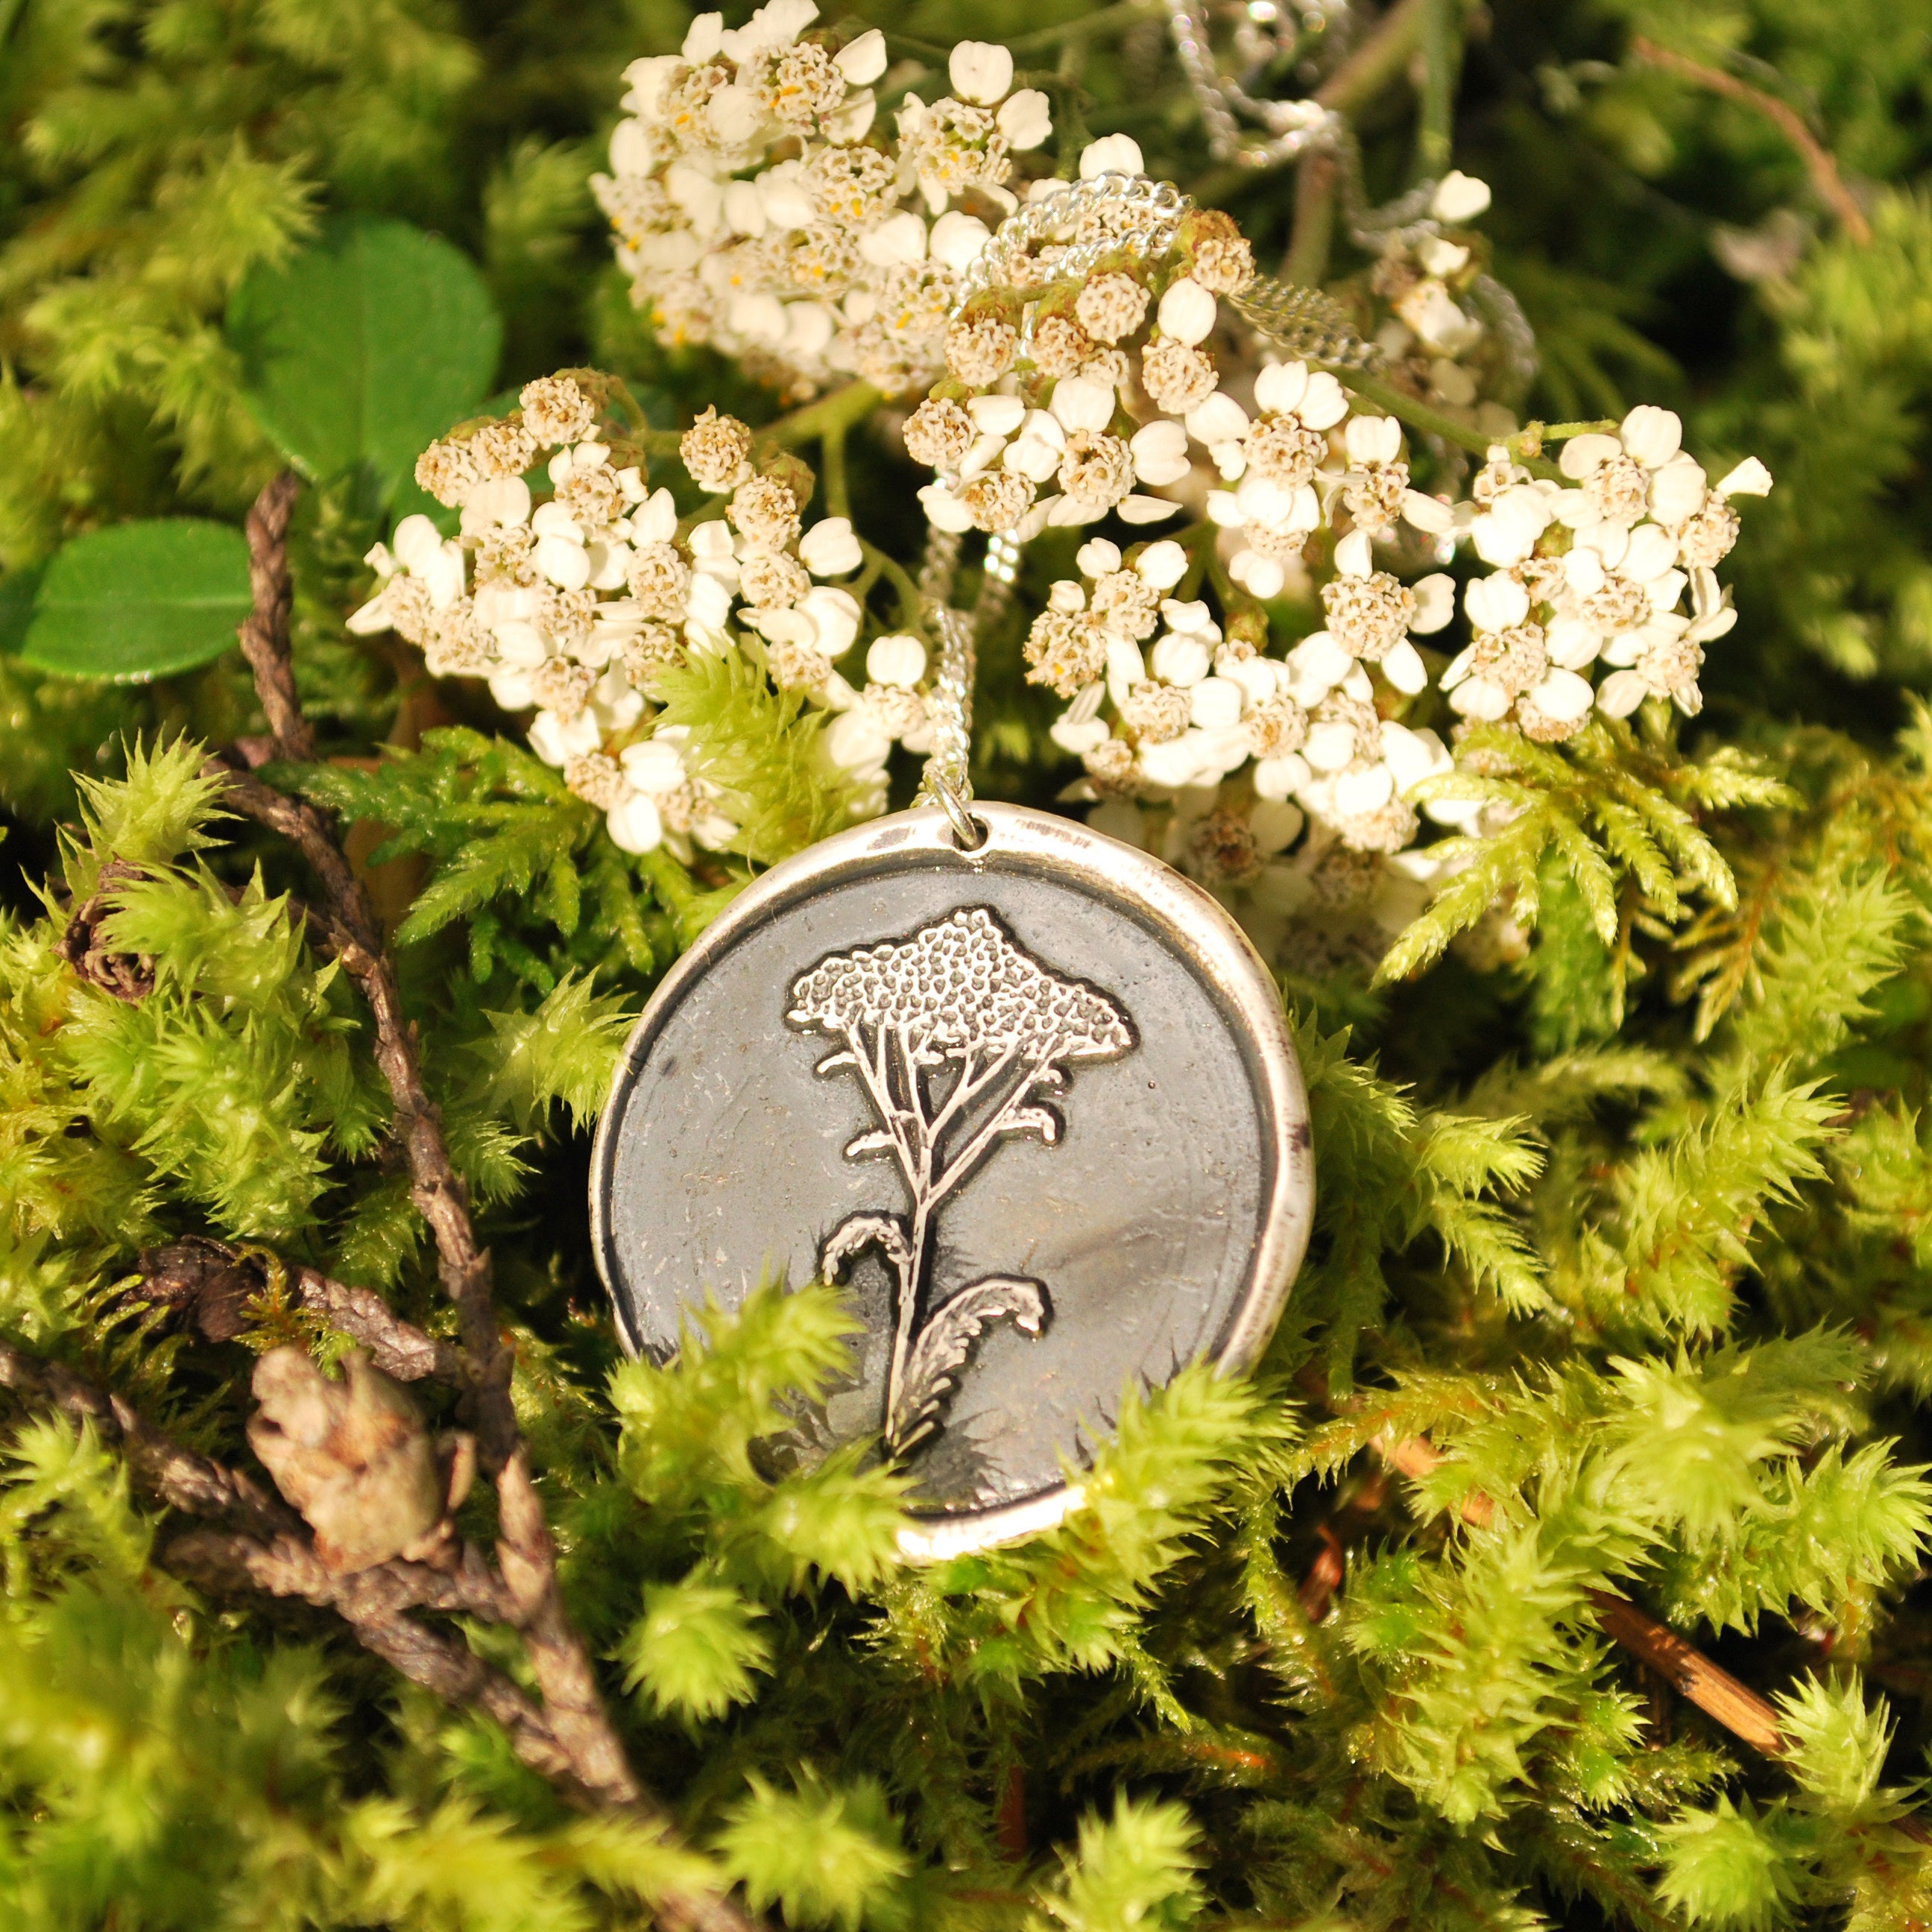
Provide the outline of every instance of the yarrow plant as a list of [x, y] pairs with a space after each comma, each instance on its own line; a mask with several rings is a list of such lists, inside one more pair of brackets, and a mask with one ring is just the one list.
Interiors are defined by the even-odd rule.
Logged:
[[728, 30], [716, 12], [697, 16], [677, 56], [642, 59], [626, 70], [626, 118], [611, 138], [610, 172], [593, 179], [638, 303], [667, 344], [704, 343], [741, 359], [749, 370], [792, 392], [805, 394], [838, 376], [858, 375], [890, 395], [923, 385], [938, 367], [960, 271], [1016, 200], [1010, 182], [1052, 133], [1046, 94], [1016, 84], [1012, 55], [996, 44], [962, 42], [950, 56], [951, 92], [929, 103], [909, 94], [883, 136], [873, 86], [886, 71], [886, 38], [880, 31], [811, 30], [818, 9], [808, 0], [769, 0], [743, 27]]
[[[723, 502], [723, 514], [680, 521], [670, 490], [649, 488], [642, 455], [598, 438], [596, 407], [575, 377], [565, 374], [527, 384], [516, 413], [432, 445], [416, 466], [421, 485], [462, 515], [458, 536], [445, 538], [427, 515], [410, 516], [368, 556], [380, 587], [347, 621], [364, 635], [390, 628], [422, 649], [431, 675], [484, 676], [496, 703], [514, 713], [535, 708], [528, 740], [575, 794], [604, 812], [610, 836], [626, 851], [726, 850], [739, 830], [688, 754], [688, 728], [662, 717], [661, 679], [697, 653], [718, 658], [752, 652], [757, 671], [830, 714], [822, 754], [877, 810], [883, 802], [886, 759], [895, 743], [928, 748], [926, 646], [916, 635], [874, 632], [865, 655], [870, 680], [856, 688], [833, 668], [860, 638], [865, 612], [851, 590], [826, 580], [852, 578], [864, 557], [848, 518], [825, 517], [805, 530], [794, 481], [753, 470], [752, 432], [710, 408], [677, 440], [680, 464], [690, 479]], [[538, 500], [526, 474], [538, 468], [549, 490]]]

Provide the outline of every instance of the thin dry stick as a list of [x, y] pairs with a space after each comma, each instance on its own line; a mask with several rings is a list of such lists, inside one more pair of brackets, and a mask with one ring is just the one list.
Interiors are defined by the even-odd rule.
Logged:
[[262, 491], [246, 518], [253, 608], [238, 629], [241, 646], [252, 672], [280, 757], [305, 761], [314, 756], [314, 732], [302, 711], [295, 685], [288, 638], [292, 593], [286, 554], [287, 534], [301, 484], [294, 472], [284, 472]]
[[[1631, 1602], [1609, 1591], [1588, 1592], [1603, 1632], [1659, 1674], [1680, 1694], [1745, 1743], [1767, 1756], [1781, 1757], [1789, 1748], [1778, 1726], [1776, 1711], [1768, 1701], [1705, 1656], [1694, 1646]], [[1380, 1458], [1412, 1479], [1425, 1476], [1442, 1464], [1444, 1455], [1424, 1437], [1379, 1441], [1373, 1446]], [[1474, 1491], [1461, 1499], [1456, 1511], [1466, 1521], [1479, 1527], [1493, 1520], [1494, 1504], [1486, 1495]], [[1896, 1820], [1898, 1828], [1919, 1842], [1932, 1843], [1932, 1828], [1913, 1814]]]
[[[556, 1581], [556, 1553], [517, 1422], [510, 1390], [511, 1361], [496, 1326], [488, 1252], [477, 1244], [465, 1189], [450, 1160], [438, 1112], [424, 1084], [413, 1029], [404, 1014], [398, 982], [367, 897], [324, 814], [251, 776], [217, 764], [228, 776], [227, 800], [240, 811], [290, 837], [319, 875], [325, 890], [324, 921], [337, 956], [368, 999], [376, 1025], [375, 1058], [388, 1087], [415, 1203], [432, 1230], [443, 1289], [457, 1310], [482, 1462], [495, 1478], [499, 1502], [499, 1564], [544, 1703], [546, 1722], [569, 1761], [575, 1784], [604, 1806], [646, 1812], [650, 1808], [606, 1711], [589, 1658], [562, 1604]], [[314, 740], [296, 696], [284, 613], [289, 598], [286, 559], [274, 517], [291, 484], [286, 476], [266, 489], [248, 522], [255, 609], [243, 626], [244, 644], [280, 754]], [[727, 1900], [686, 1896], [661, 1902], [660, 1918], [699, 1932], [748, 1932], [754, 1922]]]
[[92, 1425], [100, 1438], [122, 1448], [132, 1470], [144, 1486], [172, 1507], [192, 1515], [224, 1521], [257, 1537], [276, 1538], [302, 1532], [302, 1520], [275, 1496], [243, 1474], [177, 1444], [145, 1420], [125, 1398], [98, 1388], [58, 1364], [41, 1360], [0, 1341], [0, 1385], [30, 1406], [52, 1410]]
[[1703, 64], [1640, 35], [1630, 42], [1632, 52], [1646, 64], [1674, 74], [1712, 92], [1752, 108], [1769, 120], [1795, 149], [1805, 164], [1814, 188], [1857, 242], [1868, 245], [1874, 236], [1866, 213], [1843, 181], [1834, 155], [1813, 134], [1798, 112], [1788, 104], [1724, 70]]

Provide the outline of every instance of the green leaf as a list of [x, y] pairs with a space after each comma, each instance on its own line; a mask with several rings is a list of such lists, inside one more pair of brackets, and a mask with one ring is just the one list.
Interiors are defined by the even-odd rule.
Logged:
[[164, 519], [121, 524], [76, 538], [56, 554], [42, 579], [20, 656], [26, 664], [65, 676], [126, 681], [143, 680], [190, 668], [218, 656], [235, 644], [237, 626], [251, 608], [248, 548], [242, 533], [229, 526], [199, 519]]
[[10, 571], [0, 578], [0, 655], [13, 655], [20, 650], [33, 614], [35, 599], [46, 569], [44, 564]]
[[366, 460], [387, 497], [411, 475], [419, 452], [444, 430], [475, 410], [494, 376], [502, 331], [480, 273], [452, 244], [398, 221], [357, 217], [331, 224], [320, 243], [280, 269], [257, 268], [238, 288], [227, 314], [228, 334], [241, 358], [249, 401], [262, 427], [294, 461], [315, 478], [331, 476]]

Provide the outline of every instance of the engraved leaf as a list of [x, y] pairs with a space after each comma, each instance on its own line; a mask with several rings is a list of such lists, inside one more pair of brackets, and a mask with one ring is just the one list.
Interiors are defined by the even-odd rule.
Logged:
[[836, 1281], [841, 1278], [844, 1265], [867, 1247], [876, 1245], [902, 1274], [910, 1265], [913, 1257], [906, 1232], [900, 1217], [886, 1214], [861, 1212], [847, 1216], [826, 1238], [820, 1249], [820, 1272], [824, 1280]]
[[857, 1064], [856, 1054], [848, 1047], [833, 1052], [817, 1063], [814, 1070], [815, 1076], [824, 1077]]
[[876, 1154], [891, 1151], [896, 1144], [893, 1136], [888, 1130], [878, 1129], [861, 1133], [848, 1143], [843, 1150], [843, 1158], [848, 1160], [856, 1160]]
[[1042, 1285], [1028, 1278], [989, 1276], [964, 1288], [932, 1314], [920, 1335], [908, 1363], [902, 1400], [890, 1426], [891, 1446], [902, 1453], [929, 1433], [974, 1344], [987, 1324], [1004, 1318], [1028, 1334], [1040, 1334], [1049, 1312]]
[[1050, 1146], [1056, 1144], [1063, 1124], [1058, 1114], [1052, 1108], [1041, 1106], [1027, 1106], [1015, 1109], [1000, 1128], [1001, 1133], [1036, 1134], [1043, 1142]]

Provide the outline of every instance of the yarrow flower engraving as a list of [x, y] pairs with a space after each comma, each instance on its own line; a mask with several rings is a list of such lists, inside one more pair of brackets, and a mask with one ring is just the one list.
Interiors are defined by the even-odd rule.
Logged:
[[1043, 1098], [1065, 1088], [1070, 1063], [1119, 1058], [1138, 1043], [1130, 1018], [1107, 994], [1082, 982], [1058, 977], [1021, 949], [991, 910], [964, 908], [902, 940], [826, 957], [792, 983], [787, 1022], [843, 1042], [816, 1070], [854, 1072], [881, 1125], [855, 1138], [843, 1151], [850, 1161], [889, 1154], [896, 1161], [910, 1197], [908, 1214], [861, 1211], [844, 1220], [821, 1244], [820, 1271], [832, 1280], [866, 1247], [877, 1247], [890, 1263], [895, 1280], [895, 1335], [884, 1407], [886, 1444], [901, 1454], [932, 1433], [972, 1344], [987, 1324], [1004, 1318], [1037, 1335], [1050, 1316], [1044, 1285], [1023, 1277], [988, 1276], [964, 1287], [920, 1323], [921, 1292], [939, 1210], [1008, 1135], [1032, 1135], [1052, 1146], [1061, 1133], [1060, 1116]]

